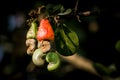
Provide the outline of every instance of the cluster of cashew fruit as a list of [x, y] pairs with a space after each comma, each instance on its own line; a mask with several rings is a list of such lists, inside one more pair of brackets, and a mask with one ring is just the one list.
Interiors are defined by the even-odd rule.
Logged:
[[54, 32], [48, 18], [44, 18], [40, 20], [38, 24], [36, 21], [31, 22], [30, 28], [29, 29], [26, 35], [26, 46], [28, 47], [27, 50], [27, 54], [32, 56], [32, 60], [33, 62], [36, 66], [40, 66], [44, 65], [45, 61], [46, 62], [48, 63], [47, 68], [50, 71], [56, 70], [59, 67], [60, 63], [60, 58], [57, 51], [55, 50], [55, 46], [54, 37], [55, 39], [54, 34]]

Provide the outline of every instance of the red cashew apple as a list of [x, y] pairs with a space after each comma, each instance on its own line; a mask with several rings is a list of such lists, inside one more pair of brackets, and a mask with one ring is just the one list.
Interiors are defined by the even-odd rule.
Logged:
[[37, 36], [36, 37], [38, 41], [45, 40], [55, 41], [54, 40], [54, 32], [50, 23], [48, 19], [44, 18], [46, 19], [42, 19], [40, 22], [38, 29]]

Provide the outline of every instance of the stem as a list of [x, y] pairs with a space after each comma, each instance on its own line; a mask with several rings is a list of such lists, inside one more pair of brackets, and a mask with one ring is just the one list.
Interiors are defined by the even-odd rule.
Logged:
[[78, 9], [77, 10], [78, 6], [79, 0], [77, 0], [75, 6], [74, 11], [75, 15], [76, 13]]
[[64, 60], [68, 62], [75, 67], [79, 69], [82, 69], [96, 75], [100, 77], [101, 77], [98, 72], [97, 72], [93, 66], [93, 62], [81, 56], [80, 57], [77, 53], [71, 56], [64, 56], [60, 55]]

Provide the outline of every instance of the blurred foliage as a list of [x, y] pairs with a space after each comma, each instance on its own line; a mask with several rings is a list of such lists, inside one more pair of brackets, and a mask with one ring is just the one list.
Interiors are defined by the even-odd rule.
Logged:
[[[74, 12], [73, 8], [67, 8], [60, 4], [45, 4], [47, 12], [49, 13], [45, 13], [50, 17], [52, 17], [50, 15], [56, 16], [56, 15], [61, 17], [62, 19], [61, 21], [65, 23], [67, 26], [67, 28], [71, 28], [77, 35], [79, 39], [79, 50], [80, 55], [86, 56], [88, 58], [92, 60], [93, 59], [96, 63], [97, 61], [101, 63], [96, 65], [99, 72], [99, 68], [102, 75], [104, 71], [106, 76], [106, 73], [108, 76], [109, 72], [108, 69], [104, 68], [103, 67], [102, 63], [105, 64], [114, 63], [117, 70], [111, 75], [110, 73], [110, 76], [115, 77], [117, 76], [118, 77], [120, 73], [120, 58], [119, 50], [120, 52], [119, 33], [119, 29], [115, 26], [119, 26], [119, 12], [116, 12], [114, 13], [115, 8], [111, 8], [110, 10], [103, 7], [101, 8], [98, 7], [101, 5], [96, 5], [93, 9], [85, 9], [89, 7], [89, 6], [85, 5], [85, 7], [83, 9], [79, 4], [79, 8], [78, 11], [77, 11], [74, 16]], [[33, 71], [33, 73], [27, 73], [27, 71], [26, 69], [31, 61], [31, 57], [27, 55], [26, 56], [26, 51], [25, 40], [26, 34], [29, 27], [26, 23], [25, 25], [21, 25], [24, 27], [17, 28], [12, 32], [10, 33], [5, 33], [5, 35], [7, 34], [8, 39], [7, 41], [5, 40], [3, 40], [5, 44], [6, 43], [8, 42], [12, 44], [13, 48], [11, 50], [6, 52], [4, 52], [4, 55], [1, 63], [0, 64], [0, 79], [3, 80], [5, 79], [10, 80], [28, 80], [25, 78], [34, 79], [38, 78], [43, 79], [45, 79], [46, 76], [51, 79], [53, 78], [55, 79], [59, 79], [55, 77], [57, 76], [51, 75], [53, 74], [48, 75], [50, 72], [45, 71], [47, 70], [39, 69], [32, 64], [32, 68], [36, 67], [35, 68]], [[83, 80], [87, 75], [89, 79], [93, 80], [94, 78], [89, 77], [90, 74], [88, 74], [78, 70], [78, 71], [71, 73], [68, 73], [65, 78], [70, 79], [72, 75], [76, 80], [75, 76], [76, 77], [80, 78], [80, 76], [81, 75], [77, 76], [77, 72], [82, 75], [81, 78], [84, 76]], [[45, 3], [39, 3], [37, 2], [33, 7], [35, 8]], [[56, 30], [56, 26], [55, 23], [53, 27], [55, 31]], [[12, 47], [5, 46], [5, 49], [10, 48], [8, 49], [12, 48]], [[50, 18], [52, 24], [53, 22], [54, 24], [53, 18]], [[84, 13], [82, 11], [88, 11], [89, 10], [90, 10], [90, 12]], [[3, 41], [2, 43], [0, 38], [0, 44], [3, 44]], [[35, 74], [38, 72], [40, 75]], [[28, 8], [28, 10], [32, 10], [30, 9]], [[27, 15], [26, 18], [27, 19], [28, 19]], [[14, 50], [12, 52], [10, 51], [12, 50]], [[80, 9], [83, 10], [81, 11], [80, 11]], [[79, 17], [75, 16], [78, 15]], [[88, 3], [86, 2], [85, 2], [86, 4]], [[103, 2], [102, 0], [101, 3]]]
[[118, 40], [115, 45], [115, 49], [119, 52], [120, 52], [120, 40]]

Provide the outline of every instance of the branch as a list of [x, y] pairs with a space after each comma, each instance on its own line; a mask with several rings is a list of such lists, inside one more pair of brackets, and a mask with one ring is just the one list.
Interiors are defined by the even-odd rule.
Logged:
[[77, 9], [79, 1], [80, 0], [77, 0], [75, 6], [74, 11], [75, 15], [76, 13], [78, 9]]
[[94, 74], [98, 76], [100, 76], [98, 72], [97, 74], [97, 72], [94, 68], [93, 66], [93, 62], [83, 57], [78, 55], [79, 54], [75, 54], [71, 56], [64, 56], [60, 55], [62, 59], [63, 59], [74, 66], [75, 67], [79, 69], [82, 69]]
[[110, 69], [101, 64], [97, 63], [95, 63], [92, 61], [84, 57], [79, 55], [77, 53], [71, 56], [64, 56], [60, 55], [62, 59], [66, 61], [72, 65], [73, 69], [78, 68], [76, 69], [84, 70], [93, 74], [101, 78], [104, 78], [104, 76], [107, 76], [111, 74], [111, 72], [112, 72], [114, 71]]

